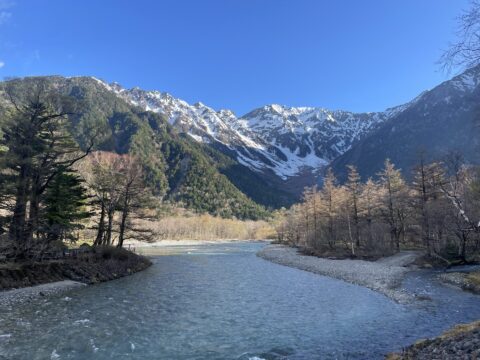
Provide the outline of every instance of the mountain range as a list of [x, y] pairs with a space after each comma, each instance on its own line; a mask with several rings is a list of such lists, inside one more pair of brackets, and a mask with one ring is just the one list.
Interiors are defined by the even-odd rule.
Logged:
[[332, 166], [340, 178], [344, 178], [345, 166], [349, 164], [356, 165], [364, 177], [375, 176], [387, 157], [408, 172], [414, 164], [419, 152], [427, 153], [432, 157], [438, 157], [452, 150], [460, 151], [470, 161], [478, 161], [478, 109], [480, 74], [480, 67], [475, 67], [428, 91], [425, 91], [408, 103], [388, 109], [382, 112], [356, 113], [340, 110], [330, 110], [319, 107], [291, 107], [274, 104], [264, 106], [239, 117], [229, 110], [215, 110], [199, 102], [192, 105], [165, 92], [143, 90], [139, 88], [125, 89], [116, 83], [110, 84], [97, 80], [105, 87], [127, 101], [148, 111], [164, 114], [172, 126], [200, 143], [207, 144], [221, 151], [278, 187], [298, 197], [305, 186], [321, 183], [322, 174], [326, 167]]
[[72, 130], [81, 145], [85, 130], [94, 126], [103, 129], [109, 134], [101, 145], [101, 149], [120, 152], [135, 151], [140, 152], [149, 168], [152, 181], [157, 183], [158, 192], [171, 201], [179, 201], [186, 206], [209, 212], [248, 218], [255, 217], [263, 211], [256, 204], [272, 207], [287, 206], [298, 200], [305, 186], [321, 184], [324, 170], [331, 166], [341, 181], [345, 179], [346, 165], [356, 165], [363, 178], [375, 176], [387, 157], [407, 174], [415, 164], [420, 152], [437, 159], [452, 150], [460, 151], [468, 162], [480, 163], [480, 87], [480, 66], [468, 70], [430, 90], [425, 91], [408, 103], [379, 112], [359, 113], [315, 107], [291, 107], [274, 104], [255, 109], [239, 117], [229, 110], [216, 110], [201, 103], [190, 104], [165, 92], [144, 90], [139, 88], [126, 89], [117, 83], [108, 83], [93, 77], [70, 77], [53, 76], [16, 79], [27, 92], [30, 83], [41, 81], [60, 93], [76, 100], [83, 111], [72, 119]]

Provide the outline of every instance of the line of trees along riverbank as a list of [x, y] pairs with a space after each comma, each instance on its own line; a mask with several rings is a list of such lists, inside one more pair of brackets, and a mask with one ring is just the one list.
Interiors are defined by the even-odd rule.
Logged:
[[478, 167], [469, 166], [463, 163], [461, 156], [452, 152], [441, 162], [425, 163], [423, 156], [419, 157], [418, 165], [413, 170], [412, 181], [407, 182], [400, 171], [387, 159], [383, 170], [378, 175], [378, 180], [369, 179], [362, 182], [355, 166], [349, 166], [348, 181], [343, 185], [338, 185], [335, 176], [331, 170], [327, 172], [322, 189], [308, 187], [303, 194], [303, 201], [280, 214], [275, 226], [279, 241], [300, 247], [315, 254], [325, 256], [340, 256], [379, 257], [399, 251], [403, 247], [425, 249], [429, 255], [441, 260], [457, 258], [463, 261], [470, 260], [478, 254], [480, 249], [480, 171]]

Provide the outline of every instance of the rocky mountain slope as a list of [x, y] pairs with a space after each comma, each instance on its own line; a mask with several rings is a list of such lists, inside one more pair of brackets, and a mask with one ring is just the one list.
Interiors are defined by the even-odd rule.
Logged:
[[[472, 146], [467, 146], [463, 140], [476, 133], [470, 129], [456, 130], [454, 122], [464, 124], [464, 118], [471, 118], [480, 69], [476, 68], [421, 94], [410, 102], [381, 112], [365, 113], [354, 113], [340, 110], [334, 111], [316, 107], [290, 107], [273, 104], [256, 109], [238, 118], [231, 110], [215, 110], [201, 103], [192, 105], [167, 93], [155, 91], [146, 91], [138, 88], [126, 89], [115, 83], [109, 84], [96, 80], [101, 84], [125, 100], [144, 109], [165, 115], [173, 126], [201, 143], [207, 144], [221, 151], [259, 175], [274, 186], [298, 195], [304, 187], [318, 182], [324, 169], [331, 164], [343, 177], [345, 165], [352, 163], [360, 167], [361, 173], [366, 176], [374, 175], [387, 156], [404, 167], [413, 164], [415, 151], [422, 145], [434, 154], [442, 153], [456, 145], [468, 154], [472, 153]], [[477, 140], [472, 139], [471, 143], [475, 144]]]
[[272, 104], [252, 111], [241, 117], [237, 117], [232, 111], [226, 110], [217, 111], [201, 103], [191, 105], [166, 93], [155, 91], [146, 91], [136, 88], [128, 90], [115, 83], [110, 85], [102, 83], [124, 99], [147, 110], [164, 114], [173, 126], [200, 142], [220, 145], [229, 149], [240, 163], [257, 172], [273, 174], [283, 180], [300, 175], [305, 171], [315, 172], [349, 149], [354, 141], [389, 118], [396, 110], [380, 113], [358, 114], [342, 111], [331, 111], [321, 108], [293, 108]]
[[423, 93], [415, 102], [392, 118], [384, 122], [379, 128], [375, 129], [355, 143], [351, 148], [332, 162], [332, 167], [341, 179], [345, 179], [345, 165], [350, 164], [356, 165], [364, 178], [374, 176], [382, 168], [384, 160], [388, 158], [408, 176], [413, 167], [418, 163], [420, 154], [424, 156], [429, 160], [441, 160], [451, 151], [461, 153], [467, 162], [480, 165], [480, 66], [467, 71], [443, 83], [431, 90]]

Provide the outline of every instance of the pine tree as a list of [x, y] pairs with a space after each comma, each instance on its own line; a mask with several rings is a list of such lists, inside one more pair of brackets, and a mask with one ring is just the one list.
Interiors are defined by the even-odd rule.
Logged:
[[429, 255], [434, 251], [434, 239], [432, 223], [432, 204], [436, 199], [438, 197], [440, 185], [444, 182], [443, 177], [443, 171], [438, 163], [427, 164], [425, 163], [424, 154], [420, 154], [419, 163], [414, 169], [413, 174], [414, 175], [412, 183], [413, 195], [413, 204], [418, 216], [420, 220], [422, 241]]
[[5, 149], [0, 155], [0, 164], [4, 170], [1, 177], [2, 188], [8, 188], [12, 191], [11, 204], [11, 216], [9, 220], [9, 237], [14, 247], [15, 257], [25, 257], [34, 246], [41, 222], [40, 214], [42, 197], [55, 177], [71, 168], [75, 163], [86, 155], [94, 143], [90, 144], [85, 153], [79, 153], [79, 149], [68, 131], [68, 116], [72, 113], [68, 99], [52, 95], [46, 88], [45, 84], [41, 82], [32, 85], [29, 93], [25, 94], [18, 85], [18, 81], [13, 81], [7, 84], [6, 93], [11, 103], [6, 123], [3, 127], [3, 136], [0, 140], [0, 148]]
[[361, 199], [363, 204], [362, 209], [363, 209], [362, 214], [366, 222], [368, 242], [368, 245], [372, 246], [374, 242], [374, 235], [373, 226], [376, 219], [377, 221], [377, 210], [379, 206], [379, 188], [378, 184], [374, 182], [370, 177], [364, 185], [362, 189]]
[[82, 181], [76, 173], [69, 173], [60, 173], [54, 178], [46, 192], [44, 203], [45, 207], [44, 214], [45, 223], [42, 228], [46, 238], [49, 242], [70, 240], [71, 241], [75, 240], [73, 232], [83, 228], [81, 221], [90, 217], [91, 214], [86, 210], [88, 203], [88, 197]]

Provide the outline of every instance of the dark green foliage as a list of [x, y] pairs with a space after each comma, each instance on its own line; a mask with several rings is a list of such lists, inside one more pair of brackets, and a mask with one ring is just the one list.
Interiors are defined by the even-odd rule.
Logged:
[[86, 209], [87, 202], [88, 198], [85, 189], [79, 176], [73, 173], [61, 173], [54, 178], [46, 192], [44, 202], [44, 216], [45, 222], [43, 230], [50, 241], [61, 240], [74, 240], [74, 231], [84, 228], [79, 222], [88, 218], [91, 214]]
[[180, 176], [184, 178], [178, 192], [181, 196], [181, 201], [185, 203], [188, 207], [194, 208], [224, 217], [230, 217], [234, 216], [241, 219], [257, 219], [266, 216], [264, 209], [250, 200], [229, 182], [227, 178], [217, 172], [215, 168], [208, 164], [204, 159], [192, 157], [189, 162], [193, 166], [185, 166], [185, 170], [180, 169]]
[[[23, 83], [16, 81], [5, 82], [5, 93], [10, 105], [4, 111], [6, 121], [2, 129], [4, 134], [0, 139], [1, 150], [0, 157], [0, 173], [2, 205], [9, 215], [7, 223], [9, 230], [9, 239], [12, 243], [12, 251], [16, 257], [23, 258], [40, 255], [51, 244], [65, 234], [65, 224], [56, 229], [57, 235], [52, 237], [52, 230], [59, 225], [52, 222], [52, 227], [48, 228], [49, 220], [44, 216], [45, 197], [55, 180], [60, 180], [61, 175], [67, 172], [78, 161], [87, 155], [80, 152], [77, 144], [70, 133], [68, 116], [75, 111], [75, 106], [69, 99], [51, 89], [47, 81], [42, 80], [35, 83], [29, 83], [29, 92], [24, 91]], [[70, 201], [68, 197], [61, 201]], [[38, 241], [46, 238], [50, 241]]]

